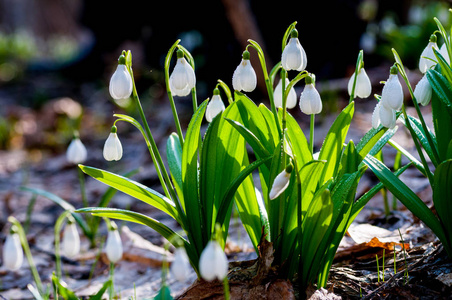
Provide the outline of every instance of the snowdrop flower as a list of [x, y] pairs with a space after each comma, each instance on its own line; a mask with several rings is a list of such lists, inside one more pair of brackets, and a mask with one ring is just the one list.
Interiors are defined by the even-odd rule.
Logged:
[[215, 88], [214, 90], [212, 99], [209, 102], [206, 109], [206, 120], [211, 123], [213, 119], [220, 113], [225, 110], [225, 106], [220, 96], [220, 92], [218, 88]]
[[[274, 91], [274, 102], [276, 107], [282, 107], [282, 80], [280, 80]], [[286, 100], [286, 108], [290, 109], [295, 107], [297, 102], [297, 96], [295, 91], [293, 87], [290, 90]], [[288, 86], [290, 82], [288, 78], [286, 76], [285, 83], [285, 87], [287, 87]]]
[[372, 116], [372, 126], [375, 130], [376, 129], [379, 127], [380, 123], [380, 108], [381, 104], [382, 103], [378, 102], [375, 107]]
[[78, 137], [75, 137], [71, 142], [68, 147], [66, 154], [67, 161], [74, 164], [77, 164], [85, 162], [87, 158], [87, 149]]
[[117, 130], [116, 126], [112, 126], [111, 131], [104, 145], [103, 151], [103, 155], [106, 161], [117, 161], [121, 159], [122, 157], [123, 151], [121, 143], [117, 135]]
[[116, 70], [112, 76], [110, 80], [109, 89], [110, 94], [113, 99], [118, 100], [128, 98], [131, 96], [133, 88], [132, 78], [125, 64], [125, 58], [122, 54], [118, 60], [118, 65]]
[[256, 88], [257, 84], [257, 79], [256, 74], [251, 64], [250, 59], [250, 54], [246, 49], [242, 55], [242, 61], [237, 67], [233, 74], [232, 83], [234, 90], [238, 91], [251, 92]]
[[74, 257], [79, 253], [80, 249], [80, 240], [76, 225], [74, 220], [69, 220], [66, 226], [65, 226], [62, 244], [62, 251], [64, 255], [70, 258]]
[[121, 239], [118, 231], [117, 226], [113, 221], [111, 221], [106, 242], [105, 251], [108, 258], [110, 262], [115, 263], [121, 259], [123, 254], [123, 251]]
[[423, 51], [420, 58], [419, 65], [419, 69], [422, 73], [426, 73], [432, 66], [436, 65], [436, 58], [434, 54], [433, 48], [434, 48], [438, 51], [439, 50], [436, 41], [438, 40], [437, 39], [436, 35], [432, 34], [431, 36], [428, 44]]
[[10, 233], [6, 238], [5, 243], [3, 247], [3, 263], [6, 268], [12, 271], [16, 271], [21, 267], [23, 260], [23, 255], [24, 257], [23, 250], [21, 244], [19, 235], [16, 231], [15, 226], [11, 229]]
[[416, 99], [416, 101], [424, 106], [428, 105], [431, 99], [432, 95], [432, 88], [425, 74], [420, 81], [417, 84], [414, 91], [414, 95]]
[[449, 65], [450, 63], [450, 59], [448, 51], [445, 43], [442, 43], [444, 44], [440, 47], [439, 51], [440, 53], [444, 58]]
[[[364, 68], [362, 67], [358, 70], [358, 74], [356, 80], [355, 88], [354, 93], [354, 97], [365, 98], [369, 97], [371, 93], [372, 86], [369, 78]], [[353, 85], [355, 78], [355, 74], [354, 72], [348, 83], [348, 92], [350, 96], [352, 93]]]
[[226, 256], [220, 245], [215, 241], [211, 239], [201, 254], [199, 262], [199, 268], [202, 278], [208, 281], [212, 281], [216, 278], [221, 281], [226, 277], [228, 270], [228, 261]]
[[397, 74], [398, 72], [397, 68], [395, 65], [390, 68], [390, 75], [384, 86], [382, 91], [381, 100], [382, 106], [398, 111], [400, 110], [403, 104], [403, 91]]
[[172, 93], [176, 96], [187, 96], [190, 92], [195, 86], [196, 82], [196, 77], [193, 69], [191, 65], [187, 61], [184, 57], [184, 52], [180, 48], [177, 52], [177, 61], [172, 73], [169, 79], [170, 89]]
[[290, 180], [290, 178], [293, 167], [290, 163], [283, 171], [276, 176], [273, 182], [272, 188], [271, 189], [269, 195], [270, 200], [276, 199], [279, 196], [286, 190], [289, 184]]
[[287, 71], [292, 70], [302, 71], [306, 68], [307, 62], [307, 57], [305, 52], [298, 39], [298, 32], [295, 28], [291, 32], [291, 37], [288, 43], [284, 49], [282, 55], [281, 60], [281, 64], [283, 68]]
[[175, 249], [174, 259], [171, 265], [170, 271], [179, 282], [183, 282], [187, 280], [190, 273], [190, 268], [191, 268], [188, 257], [186, 251], [184, 247], [180, 247]]
[[396, 121], [396, 112], [394, 109], [387, 107], [383, 104], [379, 106], [379, 118], [381, 125], [387, 128], [393, 129], [395, 127]]
[[313, 83], [313, 80], [311, 76], [306, 76], [306, 85], [303, 91], [300, 96], [300, 108], [302, 112], [309, 115], [314, 114], [319, 114], [322, 110], [322, 102], [320, 96]]

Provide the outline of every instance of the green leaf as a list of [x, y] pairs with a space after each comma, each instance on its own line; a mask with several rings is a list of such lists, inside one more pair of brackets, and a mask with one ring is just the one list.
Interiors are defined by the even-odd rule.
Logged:
[[252, 148], [256, 155], [260, 157], [266, 157], [270, 155], [266, 148], [265, 148], [261, 142], [254, 134], [254, 133], [238, 122], [230, 119], [226, 119], [245, 139]]
[[171, 296], [171, 292], [169, 288], [165, 283], [161, 288], [159, 292], [154, 298], [154, 300], [171, 300], [174, 298]]
[[51, 279], [54, 286], [56, 287], [58, 295], [62, 297], [66, 300], [79, 300], [79, 299], [75, 294], [74, 292], [67, 288], [67, 284], [63, 282], [63, 284], [60, 279], [53, 274]]
[[287, 126], [286, 132], [289, 139], [292, 151], [294, 156], [297, 161], [300, 168], [313, 159], [308, 142], [304, 134], [295, 118], [287, 112], [286, 118]]
[[442, 242], [447, 244], [446, 236], [442, 227], [438, 219], [418, 196], [410, 189], [381, 162], [377, 159], [371, 156], [367, 156], [364, 161], [379, 179], [397, 199], [399, 199], [409, 210], [429, 227], [437, 236]]
[[101, 300], [102, 298], [102, 297], [109, 287], [112, 286], [113, 282], [111, 280], [107, 280], [102, 286], [101, 288], [96, 294], [89, 297], [90, 300]]
[[435, 169], [434, 180], [433, 199], [436, 210], [443, 225], [445, 231], [448, 238], [448, 244], [445, 245], [445, 248], [448, 248], [448, 253], [451, 254], [452, 252], [452, 217], [451, 219], [452, 212], [452, 160], [447, 160], [440, 164], [436, 170]]
[[83, 172], [97, 180], [129, 195], [148, 204], [153, 206], [169, 215], [177, 221], [180, 222], [180, 218], [173, 202], [169, 199], [157, 192], [133, 180], [107, 171], [87, 166], [79, 165]]
[[448, 112], [451, 117], [452, 115], [452, 91], [450, 85], [450, 83], [442, 74], [435, 70], [429, 70], [426, 75], [429, 82], [433, 90], [441, 101]]
[[449, 144], [452, 139], [452, 120], [451, 116], [448, 111], [446, 106], [440, 98], [434, 89], [432, 96], [431, 104], [432, 108], [433, 122], [436, 138], [438, 148], [439, 162], [443, 161], [447, 159], [447, 152]]
[[354, 112], [354, 101], [352, 101], [347, 107], [346, 106], [333, 123], [330, 129], [327, 134], [319, 154], [319, 160], [327, 160], [321, 179], [322, 184], [330, 178], [334, 176], [338, 169], [339, 164], [343, 146]]
[[168, 164], [174, 185], [180, 201], [182, 207], [185, 208], [185, 203], [183, 198], [182, 185], [182, 148], [179, 137], [177, 133], [173, 133], [168, 137], [166, 151]]

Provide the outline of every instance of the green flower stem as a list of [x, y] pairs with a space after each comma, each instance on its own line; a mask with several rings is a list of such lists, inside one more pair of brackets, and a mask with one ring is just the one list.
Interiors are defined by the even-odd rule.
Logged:
[[282, 130], [284, 134], [286, 127], [286, 117], [287, 107], [286, 109], [287, 102], [287, 98], [288, 94], [285, 93], [286, 85], [285, 81], [287, 76], [287, 71], [283, 69], [281, 69], [281, 73], [282, 93]]
[[269, 78], [272, 86], [274, 85], [274, 82], [277, 74], [280, 69], [282, 69], [282, 67], [281, 62], [278, 62], [273, 68], [270, 72], [269, 74]]
[[45, 290], [44, 292], [42, 282], [41, 280], [35, 264], [32, 256], [26, 236], [23, 228], [20, 223], [15, 217], [11, 216], [8, 217], [8, 221], [12, 224], [17, 227], [17, 232], [19, 235], [22, 247], [26, 256], [31, 272], [37, 288], [39, 292], [39, 294], [44, 295], [45, 295]]
[[295, 27], [297, 23], [297, 20], [290, 25], [289, 26], [286, 31], [283, 37], [282, 44], [282, 50], [283, 52], [285, 48], [290, 35], [293, 29], [295, 29]]
[[115, 294], [114, 287], [114, 271], [115, 267], [114, 263], [110, 262], [110, 266], [109, 279], [111, 281], [111, 285], [109, 287], [109, 299], [114, 299]]
[[226, 276], [223, 281], [224, 291], [224, 296], [225, 300], [230, 300], [230, 296], [229, 285], [227, 276]]
[[314, 154], [314, 128], [315, 118], [315, 114], [311, 114], [310, 119], [310, 140], [309, 147], [310, 145], [311, 154]]
[[173, 119], [174, 119], [177, 132], [181, 145], [182, 149], [183, 148], [184, 142], [184, 138], [182, 132], [181, 127], [176, 108], [174, 100], [171, 91], [169, 81], [169, 68], [171, 60], [172, 55], [175, 49], [178, 45], [180, 41], [180, 39], [178, 39], [171, 47], [165, 59], [165, 81], [167, 92], [170, 102], [173, 115]]
[[54, 236], [55, 254], [56, 274], [57, 278], [60, 278], [62, 275], [61, 265], [60, 244], [60, 232], [64, 223], [65, 220], [70, 213], [72, 212], [67, 210], [61, 214], [58, 218], [55, 224], [54, 231]]
[[227, 97], [229, 104], [232, 104], [234, 102], [230, 88], [227, 86], [228, 85], [221, 80], [219, 78], [218, 81], [216, 88], [221, 87], [225, 93]]
[[274, 102], [273, 86], [268, 74], [265, 59], [265, 57], [262, 49], [258, 43], [250, 39], [247, 41], [250, 43], [247, 47], [247, 49], [250, 45], [252, 47], [257, 51], [263, 72], [265, 82], [268, 94], [271, 107], [271, 110], [274, 116], [277, 128], [280, 138], [282, 138], [283, 134]]

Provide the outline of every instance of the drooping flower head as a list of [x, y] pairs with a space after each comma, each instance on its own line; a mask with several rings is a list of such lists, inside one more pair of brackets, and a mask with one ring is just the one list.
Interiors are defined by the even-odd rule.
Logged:
[[111, 129], [111, 131], [104, 145], [103, 151], [103, 155], [106, 160], [109, 161], [117, 161], [121, 159], [123, 154], [123, 152], [122, 145], [118, 137], [117, 132], [117, 127], [113, 125]]
[[[362, 65], [359, 69], [358, 74], [356, 78], [356, 82], [355, 86], [354, 95], [356, 97], [363, 98], [367, 98], [370, 96], [372, 88], [371, 82], [363, 66]], [[348, 85], [348, 92], [350, 96], [352, 94], [353, 86], [355, 79], [356, 74], [354, 72], [353, 74], [349, 80]]]
[[193, 69], [191, 65], [187, 61], [184, 56], [184, 52], [179, 48], [177, 51], [177, 61], [172, 73], [169, 79], [170, 89], [172, 93], [176, 96], [187, 96], [196, 85], [196, 77]]
[[23, 255], [24, 257], [23, 250], [21, 244], [19, 234], [17, 233], [17, 229], [14, 225], [10, 231], [9, 235], [6, 238], [5, 242], [3, 246], [3, 263], [6, 268], [12, 271], [18, 270], [21, 266], [23, 262]]
[[108, 230], [108, 234], [106, 242], [105, 251], [108, 258], [110, 262], [115, 263], [121, 259], [123, 254], [122, 242], [118, 230], [117, 226], [114, 221], [110, 221], [110, 226]]
[[382, 106], [398, 111], [402, 108], [403, 102], [403, 90], [397, 74], [398, 74], [398, 70], [396, 65], [391, 67], [389, 77], [384, 86], [382, 91], [381, 100]]
[[68, 217], [68, 222], [65, 227], [64, 232], [61, 248], [62, 248], [62, 253], [66, 256], [70, 258], [74, 257], [79, 253], [80, 249], [80, 239], [75, 222], [75, 221], [71, 216], [69, 219]]
[[299, 41], [298, 36], [298, 32], [295, 28], [291, 32], [291, 37], [288, 43], [284, 49], [282, 55], [281, 60], [281, 64], [283, 68], [287, 71], [292, 70], [302, 71], [306, 68], [307, 62], [307, 57], [305, 52]]
[[[282, 80], [280, 80], [274, 91], [274, 102], [276, 107], [282, 107]], [[292, 87], [290, 90], [286, 100], [286, 108], [290, 109], [295, 107], [297, 103], [297, 96], [294, 88]], [[287, 87], [290, 82], [288, 78], [286, 76], [285, 83], [285, 87]]]
[[437, 44], [437, 38], [435, 34], [431, 34], [429, 42], [422, 52], [419, 62], [419, 69], [422, 73], [426, 73], [429, 69], [435, 65], [436, 65], [436, 57], [435, 57], [433, 49], [439, 50]]
[[133, 82], [130, 74], [126, 66], [126, 60], [124, 56], [125, 55], [121, 55], [118, 60], [118, 65], [116, 70], [112, 76], [110, 80], [109, 89], [110, 94], [113, 99], [118, 100], [129, 98], [131, 96], [133, 88]]
[[381, 125], [387, 128], [393, 129], [395, 127], [396, 123], [396, 111], [393, 109], [382, 104], [381, 104], [379, 108], [379, 117]]
[[306, 84], [304, 89], [300, 96], [300, 108], [302, 112], [309, 115], [314, 114], [319, 114], [322, 110], [322, 103], [320, 95], [314, 86], [314, 82], [312, 76], [307, 76], [305, 82]]
[[202, 278], [208, 281], [211, 281], [217, 278], [221, 281], [226, 277], [228, 270], [228, 261], [226, 256], [220, 245], [214, 240], [210, 240], [207, 245], [201, 254], [199, 262], [199, 270]]
[[269, 194], [269, 199], [271, 200], [275, 199], [283, 193], [287, 188], [289, 186], [291, 173], [293, 169], [293, 168], [292, 164], [289, 164], [283, 171], [276, 176], [273, 182], [273, 184]]
[[238, 91], [251, 92], [256, 88], [257, 84], [257, 79], [256, 74], [251, 64], [250, 59], [250, 54], [246, 49], [242, 55], [242, 59], [240, 64], [238, 65], [233, 74], [232, 83], [234, 90]]
[[424, 106], [428, 105], [430, 102], [432, 95], [432, 88], [426, 76], [425, 74], [417, 84], [414, 91], [414, 96], [416, 99], [417, 103], [419, 103]]
[[187, 280], [189, 275], [191, 266], [185, 249], [184, 247], [177, 247], [174, 254], [174, 259], [171, 265], [170, 271], [179, 282], [183, 282]]
[[78, 136], [78, 133], [75, 133], [73, 139], [69, 145], [67, 149], [66, 155], [67, 161], [74, 164], [78, 164], [83, 163], [86, 161], [87, 157], [87, 150], [86, 148]]
[[206, 114], [206, 120], [211, 123], [213, 119], [220, 113], [225, 110], [225, 106], [220, 96], [220, 90], [216, 87], [214, 90], [212, 99], [209, 102], [207, 106], [205, 116]]

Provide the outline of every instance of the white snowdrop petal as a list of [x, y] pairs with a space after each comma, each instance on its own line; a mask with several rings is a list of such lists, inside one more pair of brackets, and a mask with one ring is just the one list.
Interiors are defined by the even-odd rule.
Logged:
[[214, 266], [216, 258], [214, 244], [213, 246], [213, 241], [210, 241], [205, 248], [201, 254], [199, 262], [199, 270], [201, 275], [203, 279], [207, 281], [211, 281], [215, 279], [216, 277], [216, 272]]
[[299, 42], [298, 38], [291, 38], [285, 48], [282, 54], [281, 60], [282, 66], [286, 71], [293, 70], [297, 70], [303, 67], [304, 61], [303, 62], [304, 57], [303, 56], [303, 50], [300, 43]]
[[[355, 71], [350, 78], [348, 82], [348, 93], [351, 97], [353, 86], [353, 85], [355, 77]], [[356, 91], [356, 86], [355, 89]], [[356, 92], [355, 95], [356, 97]]]
[[219, 244], [215, 242], [214, 246], [215, 248], [215, 264], [216, 278], [220, 280], [221, 281], [227, 276], [228, 270], [228, 261], [226, 256], [224, 252]]
[[450, 59], [449, 54], [447, 50], [446, 44], [444, 42], [443, 45], [440, 47], [439, 51], [440, 53], [444, 58], [449, 65], [450, 63]]
[[75, 223], [71, 223], [73, 224], [68, 224], [65, 226], [63, 238], [61, 247], [64, 255], [70, 258], [74, 257], [79, 253], [80, 249], [80, 238]]
[[391, 129], [395, 127], [396, 121], [396, 114], [395, 110], [387, 107], [383, 105], [380, 105], [379, 112], [380, 121], [383, 126]]
[[399, 80], [397, 74], [391, 74], [388, 79], [382, 90], [381, 100], [382, 106], [384, 106], [392, 109], [398, 111], [400, 110], [403, 104], [403, 90]]
[[372, 126], [375, 130], [376, 129], [379, 127], [380, 123], [380, 108], [381, 104], [382, 103], [378, 102], [374, 109], [372, 116]]
[[118, 230], [109, 230], [108, 233], [105, 249], [105, 251], [110, 262], [115, 263], [121, 259], [123, 254], [122, 242], [119, 234]]
[[364, 68], [361, 68], [358, 74], [356, 85], [356, 95], [361, 98], [366, 98], [370, 96], [372, 87], [371, 82]]
[[313, 114], [317, 114], [321, 112], [322, 108], [322, 102], [320, 96], [318, 92], [315, 88], [313, 84], [307, 84], [304, 89], [300, 96], [300, 108], [302, 112], [309, 115]]
[[427, 75], [424, 75], [415, 87], [414, 94], [415, 97], [417, 102], [424, 106], [428, 105], [431, 99], [432, 95], [432, 88], [426, 76]]
[[290, 173], [289, 173], [285, 170], [282, 171], [282, 172], [278, 174], [274, 180], [272, 187], [270, 191], [269, 196], [270, 200], [276, 199], [279, 196], [283, 193], [288, 186], [290, 181]]
[[421, 54], [421, 56], [419, 62], [419, 69], [422, 73], [426, 73], [432, 66], [436, 65], [436, 58], [434, 54], [433, 49], [434, 48], [437, 50], [439, 50], [437, 45], [436, 42], [429, 42]]
[[234, 72], [233, 77], [233, 86], [234, 90], [248, 92], [252, 92], [256, 88], [257, 84], [257, 79], [256, 74], [249, 60], [243, 58], [241, 62], [238, 66]]
[[86, 148], [79, 138], [74, 138], [76, 139], [73, 139], [68, 147], [66, 154], [67, 161], [74, 164], [77, 164], [85, 162], [87, 158], [87, 152]]
[[206, 109], [206, 120], [211, 123], [213, 119], [220, 113], [225, 110], [225, 106], [219, 95], [213, 95], [212, 99], [209, 102]]
[[191, 89], [195, 87], [196, 81], [196, 77], [193, 69], [190, 64], [186, 60], [184, 57], [178, 59], [171, 75], [170, 76], [169, 81], [170, 85], [170, 89], [175, 96], [186, 96], [190, 93]]
[[20, 242], [20, 238], [18, 234], [14, 233], [8, 235], [3, 246], [3, 263], [6, 268], [12, 271], [18, 270], [21, 266], [23, 262], [23, 256], [24, 256], [22, 247]]
[[121, 159], [122, 157], [123, 152], [122, 145], [116, 133], [111, 132], [108, 137], [104, 145], [103, 151], [103, 155], [106, 160], [109, 161], [113, 161], [113, 160], [117, 161]]
[[188, 257], [186, 253], [185, 248], [182, 247], [175, 250], [174, 259], [171, 265], [170, 270], [173, 275], [178, 281], [182, 282], [186, 281], [189, 275], [190, 271], [190, 265]]
[[132, 79], [129, 72], [128, 73], [127, 67], [123, 64], [118, 64], [117, 68], [110, 80], [109, 89], [110, 94], [113, 99], [117, 100], [126, 98], [130, 97], [131, 93], [132, 93], [133, 87]]
[[[274, 90], [274, 102], [276, 107], [282, 107], [282, 80], [280, 80]], [[295, 107], [297, 102], [297, 96], [295, 91], [293, 87], [290, 90], [286, 100], [286, 108], [290, 109]], [[288, 78], [286, 78], [285, 83], [285, 84], [286, 89], [290, 82]]]

